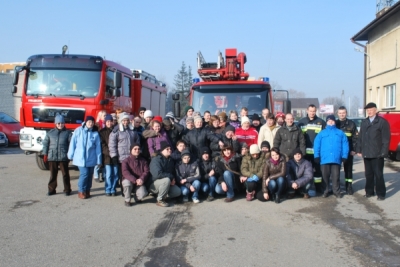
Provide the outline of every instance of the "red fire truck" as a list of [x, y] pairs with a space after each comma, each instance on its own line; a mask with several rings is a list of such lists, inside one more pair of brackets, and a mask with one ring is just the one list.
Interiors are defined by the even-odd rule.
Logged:
[[96, 118], [99, 111], [104, 110], [108, 113], [112, 113], [119, 108], [126, 112], [136, 115], [139, 107], [143, 106], [162, 116], [165, 114], [165, 103], [167, 91], [164, 84], [156, 80], [154, 76], [140, 70], [132, 70], [98, 56], [65, 54], [68, 48], [64, 45], [62, 54], [42, 54], [29, 57], [24, 67], [16, 67], [14, 77], [12, 94], [17, 93], [17, 86], [19, 78], [21, 72], [25, 72], [21, 95], [20, 122], [23, 127], [20, 132], [20, 147], [26, 154], [35, 153], [38, 167], [43, 170], [48, 169], [41, 154], [42, 148], [42, 142], [48, 130], [54, 128], [54, 119], [57, 114], [64, 116], [67, 128], [72, 130], [80, 126], [86, 117], [90, 115]]
[[384, 118], [389, 122], [390, 128], [390, 134], [391, 136], [389, 146], [389, 158], [392, 160], [400, 161], [400, 111], [380, 111], [378, 115]]
[[[267, 108], [274, 113], [274, 108], [272, 94], [272, 88], [267, 77], [257, 80], [249, 78], [249, 74], [243, 69], [247, 59], [245, 53], [241, 53], [237, 54], [237, 48], [229, 48], [225, 50], [225, 60], [220, 52], [216, 63], [207, 63], [199, 51], [197, 59], [198, 73], [203, 82], [198, 79], [193, 79], [193, 84], [188, 97], [190, 105], [194, 108], [195, 111], [199, 111], [203, 114], [207, 110], [214, 114], [224, 111], [228, 114], [230, 110], [236, 110], [239, 114], [242, 107], [247, 107], [250, 115], [255, 113], [260, 115], [263, 108]], [[283, 109], [290, 112], [290, 101], [286, 99], [283, 103]], [[178, 110], [181, 108], [177, 105], [174, 113], [179, 114]], [[174, 100], [179, 100], [179, 95], [174, 94]]]

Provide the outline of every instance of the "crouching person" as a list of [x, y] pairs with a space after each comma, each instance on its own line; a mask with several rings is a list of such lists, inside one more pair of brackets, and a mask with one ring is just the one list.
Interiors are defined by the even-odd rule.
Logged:
[[141, 202], [143, 198], [147, 196], [148, 193], [145, 185], [149, 175], [150, 174], [149, 167], [147, 160], [140, 155], [140, 144], [132, 144], [131, 155], [122, 162], [122, 172], [123, 176], [122, 181], [123, 190], [125, 201], [125, 206], [131, 206], [131, 195], [133, 189], [134, 191], [134, 203]]
[[191, 161], [191, 156], [189, 150], [184, 150], [181, 154], [181, 161], [176, 164], [176, 168], [177, 182], [179, 184], [183, 197], [183, 202], [188, 202], [190, 192], [193, 194], [192, 199], [194, 203], [199, 203], [198, 195], [200, 188], [201, 183], [200, 180], [200, 173], [197, 161]]
[[245, 156], [242, 161], [241, 168], [241, 174], [243, 175], [239, 180], [246, 185], [246, 200], [251, 201], [254, 199], [257, 189], [261, 183], [261, 181], [263, 174], [263, 169], [265, 158], [260, 156], [260, 150], [257, 144], [250, 145], [250, 154]]
[[175, 163], [171, 157], [171, 147], [168, 142], [162, 141], [160, 144], [160, 149], [156, 156], [151, 159], [150, 166], [150, 172], [152, 176], [152, 182], [149, 187], [150, 192], [157, 195], [157, 205], [163, 207], [168, 207], [169, 205], [166, 201], [166, 197], [172, 198], [177, 197], [181, 195], [181, 191], [176, 184], [175, 173]]
[[208, 192], [207, 202], [208, 201], [213, 201], [214, 199], [214, 193], [217, 182], [215, 168], [215, 161], [211, 160], [210, 156], [211, 154], [211, 150], [207, 147], [203, 147], [201, 150], [201, 160], [199, 165], [200, 169], [201, 177], [201, 187], [203, 192]]
[[287, 173], [286, 177], [288, 185], [288, 197], [289, 199], [294, 197], [296, 192], [303, 194], [305, 199], [308, 199], [310, 196], [308, 192], [312, 187], [313, 181], [313, 168], [311, 162], [310, 162], [303, 158], [302, 152], [300, 148], [295, 148], [292, 153], [293, 158], [287, 162]]

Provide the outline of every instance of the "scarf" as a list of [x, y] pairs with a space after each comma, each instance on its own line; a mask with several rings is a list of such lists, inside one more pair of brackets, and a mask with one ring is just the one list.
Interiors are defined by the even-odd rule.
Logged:
[[269, 126], [269, 128], [272, 132], [273, 130], [276, 126], [277, 125], [275, 125], [271, 126]]
[[277, 166], [279, 164], [280, 160], [279, 158], [277, 161], [276, 161], [272, 159], [272, 158], [271, 156], [270, 161], [274, 166]]

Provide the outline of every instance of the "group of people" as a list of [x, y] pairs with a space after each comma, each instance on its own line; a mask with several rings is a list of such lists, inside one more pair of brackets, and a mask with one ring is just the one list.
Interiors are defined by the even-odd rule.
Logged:
[[353, 194], [352, 179], [353, 155], [358, 154], [364, 158], [366, 173], [366, 198], [375, 195], [374, 179], [376, 179], [376, 192], [379, 200], [384, 200], [386, 191], [383, 176], [383, 158], [387, 156], [389, 127], [384, 119], [376, 115], [377, 111], [375, 103], [370, 103], [365, 107], [368, 117], [362, 122], [360, 134], [355, 124], [347, 118], [346, 107], [339, 107], [337, 120], [334, 115], [328, 115], [324, 121], [316, 115], [316, 106], [310, 105], [307, 110], [307, 116], [299, 121], [296, 125], [292, 114], [271, 114], [267, 108], [263, 109], [261, 116], [254, 114], [250, 117], [247, 108], [243, 107], [239, 115], [236, 111], [224, 112], [214, 115], [207, 111], [201, 114], [188, 105], [185, 109], [183, 119], [177, 120], [172, 112], [168, 112], [164, 118], [153, 115], [152, 111], [142, 107], [136, 117], [119, 110], [113, 114], [108, 114], [104, 111], [99, 112], [98, 118], [87, 116], [84, 123], [73, 132], [66, 129], [64, 117], [60, 115], [55, 116], [55, 128], [48, 132], [43, 142], [43, 157], [50, 170], [50, 180], [48, 184], [48, 195], [56, 194], [58, 166], [63, 174], [64, 194], [70, 195], [71, 189], [68, 165], [70, 160], [79, 168], [78, 197], [82, 199], [89, 198], [92, 181], [100, 182], [100, 176], [104, 179], [106, 196], [116, 196], [118, 184], [124, 197], [124, 205], [128, 206], [140, 202], [150, 193], [156, 197], [158, 206], [168, 207], [168, 199], [179, 198], [185, 203], [191, 198], [194, 204], [200, 202], [199, 194], [204, 194], [207, 201], [212, 201], [217, 194], [226, 195], [225, 202], [232, 202], [237, 194], [243, 192], [249, 202], [253, 200], [281, 202], [282, 196], [286, 193], [288, 198], [292, 198], [299, 194], [307, 199], [319, 191], [323, 197], [328, 197], [331, 192], [338, 198], [342, 197], [340, 187], [340, 167], [344, 165], [345, 179], [347, 195]]

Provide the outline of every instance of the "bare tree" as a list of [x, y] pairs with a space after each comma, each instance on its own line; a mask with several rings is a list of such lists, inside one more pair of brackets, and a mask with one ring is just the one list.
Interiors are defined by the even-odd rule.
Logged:
[[350, 109], [350, 115], [348, 116], [357, 117], [358, 117], [358, 110], [361, 106], [360, 105], [360, 101], [359, 97], [355, 96], [354, 95], [351, 99], [351, 106], [347, 108]]
[[336, 112], [340, 106], [345, 106], [345, 104], [343, 100], [341, 98], [337, 97], [327, 97], [322, 100], [322, 104], [329, 105], [333, 105], [334, 107], [334, 113], [336, 113]]

